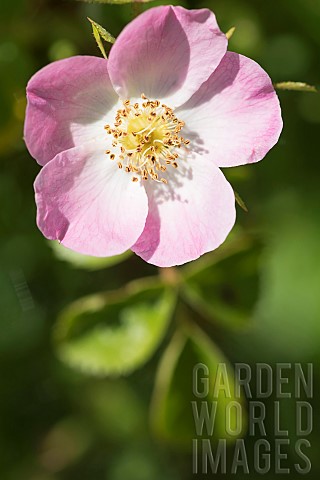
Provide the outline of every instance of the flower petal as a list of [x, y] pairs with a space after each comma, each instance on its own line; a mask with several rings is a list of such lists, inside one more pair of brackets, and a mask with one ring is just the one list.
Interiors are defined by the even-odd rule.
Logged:
[[28, 102], [24, 133], [27, 146], [32, 156], [37, 160], [39, 164], [44, 165], [58, 154], [63, 151], [98, 137], [103, 138], [104, 132], [103, 127], [108, 121], [114, 118], [114, 113], [110, 112], [118, 101], [118, 97], [113, 88], [109, 78], [107, 63], [105, 59], [87, 56], [78, 56], [55, 62], [47, 66], [34, 75], [27, 86], [27, 94]]
[[224, 34], [220, 31], [214, 14], [207, 9], [193, 10], [187, 10], [181, 7], [161, 6], [149, 10], [142, 14], [129, 24], [119, 36], [111, 50], [109, 58], [109, 67], [110, 77], [115, 89], [122, 98], [138, 97], [143, 93], [151, 99], [159, 99], [163, 101], [168, 101], [168, 106], [173, 107], [181, 104], [188, 100], [191, 96], [210, 75], [218, 65], [226, 52], [227, 40]]
[[58, 155], [42, 169], [35, 182], [36, 201], [38, 208], [37, 224], [40, 229], [47, 238], [60, 240], [63, 245], [79, 253], [95, 256], [110, 256], [119, 254], [130, 248], [135, 242], [143, 230], [148, 210], [147, 196], [144, 188], [138, 183], [133, 183], [130, 178], [130, 174], [118, 169], [117, 164], [111, 161], [104, 153], [105, 145], [98, 142], [89, 142], [82, 146], [73, 148]]
[[211, 152], [213, 161], [220, 167], [227, 167], [256, 162], [262, 159], [273, 146], [277, 143], [283, 126], [279, 101], [272, 84], [271, 80], [264, 70], [255, 62], [243, 56], [232, 52], [228, 52], [216, 70], [208, 80], [188, 102], [177, 110], [177, 116], [186, 122], [186, 135], [192, 142], [197, 151]]
[[222, 173], [209, 157], [196, 155], [191, 168], [185, 168], [183, 172], [167, 185], [160, 184], [156, 189], [153, 184], [148, 184], [149, 212], [144, 231], [132, 250], [148, 262], [161, 267], [166, 267], [183, 264], [197, 258], [203, 254], [216, 248], [223, 243], [235, 222], [235, 201], [234, 192]]

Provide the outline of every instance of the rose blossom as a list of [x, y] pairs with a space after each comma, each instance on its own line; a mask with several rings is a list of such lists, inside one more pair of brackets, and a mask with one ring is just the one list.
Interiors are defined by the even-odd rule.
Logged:
[[113, 46], [108, 60], [87, 56], [78, 56], [52, 63], [36, 74], [30, 81], [27, 88], [28, 103], [25, 126], [25, 140], [30, 153], [43, 167], [35, 182], [38, 227], [48, 239], [57, 239], [65, 246], [79, 253], [95, 256], [112, 256], [131, 249], [149, 263], [163, 267], [182, 264], [218, 247], [226, 238], [235, 221], [235, 194], [219, 167], [229, 167], [260, 161], [277, 142], [282, 128], [281, 112], [278, 99], [269, 77], [257, 63], [241, 55], [227, 51], [227, 38], [220, 30], [213, 13], [206, 9], [188, 11], [181, 7], [163, 6], [148, 10], [133, 21], [124, 29]]

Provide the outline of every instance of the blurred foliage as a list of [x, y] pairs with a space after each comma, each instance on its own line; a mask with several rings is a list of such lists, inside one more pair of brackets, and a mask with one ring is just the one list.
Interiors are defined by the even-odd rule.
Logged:
[[[201, 402], [207, 402], [211, 406], [212, 398], [212, 389], [201, 400], [193, 393], [193, 369], [196, 364], [205, 364], [210, 372], [209, 382], [213, 385], [218, 372], [218, 365], [224, 363], [228, 368], [226, 360], [223, 355], [204, 333], [190, 321], [186, 312], [182, 310], [180, 315], [183, 325], [174, 336], [163, 356], [158, 370], [151, 413], [154, 430], [159, 437], [183, 448], [191, 450], [192, 440], [195, 436], [195, 423], [193, 418], [190, 414], [190, 403], [197, 403], [197, 412], [201, 412]], [[217, 406], [213, 440], [225, 439], [229, 442], [235, 441], [235, 437], [232, 437], [226, 433], [226, 412], [227, 404], [235, 401], [234, 390], [234, 379], [230, 373], [228, 380], [231, 387], [230, 398], [227, 398], [221, 390], [215, 398]], [[229, 418], [230, 424], [234, 430], [235, 418]], [[245, 424], [245, 418], [243, 418], [243, 424]], [[207, 436], [205, 431], [203, 437]]]
[[175, 292], [164, 288], [156, 278], [153, 282], [152, 278], [133, 282], [120, 291], [108, 294], [96, 294], [77, 301], [62, 312], [55, 330], [55, 335], [59, 356], [67, 363], [93, 375], [120, 375], [131, 371], [147, 361], [163, 337], [172, 315], [175, 302]]
[[[320, 94], [279, 91], [285, 127], [279, 143], [260, 164], [225, 170], [225, 174], [248, 207], [249, 214], [238, 209], [238, 225], [226, 243], [216, 251], [191, 264], [172, 271], [163, 270], [156, 281], [157, 269], [129, 254], [111, 259], [94, 259], [76, 254], [53, 242], [48, 244], [35, 227], [35, 211], [32, 182], [40, 169], [27, 153], [23, 141], [25, 86], [31, 75], [49, 62], [73, 55], [98, 53], [87, 17], [93, 18], [116, 36], [140, 9], [163, 4], [181, 4], [189, 8], [212, 8], [223, 31], [232, 33], [230, 49], [252, 57], [270, 73], [274, 83], [307, 81], [311, 85], [319, 86], [320, 2], [312, 0], [280, 0], [276, 3], [251, 0], [156, 0], [147, 5], [112, 5], [64, 0], [1, 0], [0, 59], [0, 159], [1, 165], [0, 190], [0, 480], [147, 479], [192, 479], [191, 456], [186, 450], [195, 434], [190, 403], [194, 398], [191, 390], [192, 370], [195, 363], [206, 362], [214, 376], [218, 362], [246, 362], [253, 365], [260, 361], [319, 362], [320, 276], [319, 240], [320, 226], [318, 199], [320, 165], [318, 159], [318, 134], [320, 119]], [[313, 475], [319, 476], [320, 432], [314, 430], [312, 442]], [[286, 408], [286, 421], [290, 430], [294, 429], [294, 412]], [[221, 414], [218, 436], [223, 437], [224, 418]], [[107, 374], [113, 377], [131, 372], [130, 377], [104, 378]], [[315, 391], [314, 406], [319, 405], [319, 393]], [[315, 425], [320, 412], [315, 409]], [[222, 410], [225, 399], [218, 400]], [[272, 442], [273, 434], [268, 432], [268, 440]], [[317, 368], [315, 382], [320, 381]]]
[[[228, 242], [216, 252], [184, 268], [184, 277], [185, 281], [182, 288], [185, 300], [202, 315], [212, 322], [220, 322], [224, 326], [229, 326], [237, 329], [249, 323], [253, 307], [258, 297], [258, 277], [257, 273], [258, 251], [254, 249], [251, 240], [234, 232], [230, 237]], [[226, 271], [230, 272], [227, 278]]]

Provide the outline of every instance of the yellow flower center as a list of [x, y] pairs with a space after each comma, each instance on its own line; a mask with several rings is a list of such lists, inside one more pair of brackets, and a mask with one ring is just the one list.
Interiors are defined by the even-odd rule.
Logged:
[[143, 180], [150, 179], [167, 184], [167, 179], [160, 176], [169, 167], [178, 168], [179, 149], [190, 144], [189, 140], [184, 139], [180, 134], [185, 124], [176, 117], [172, 109], [156, 100], [151, 102], [143, 93], [141, 97], [142, 101], [132, 104], [130, 100], [123, 101], [123, 108], [117, 111], [114, 126], [106, 125], [104, 130], [113, 137], [112, 144], [114, 151], [107, 150], [106, 154], [110, 156], [110, 160], [117, 160], [119, 168], [134, 174], [131, 181], [138, 182], [139, 176]]

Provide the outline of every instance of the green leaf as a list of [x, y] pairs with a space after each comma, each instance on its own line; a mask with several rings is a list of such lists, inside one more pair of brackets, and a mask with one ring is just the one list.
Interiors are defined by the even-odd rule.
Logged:
[[201, 315], [210, 321], [230, 328], [241, 328], [247, 325], [251, 318], [252, 311], [258, 296], [258, 271], [259, 249], [253, 247], [252, 239], [236, 233], [217, 251], [207, 255], [193, 266], [189, 266], [182, 269], [184, 280], [181, 285], [181, 293], [184, 299], [188, 303]]
[[226, 35], [227, 39], [230, 40], [235, 32], [236, 28], [237, 27], [233, 27], [231, 28], [227, 31], [225, 35]]
[[316, 87], [307, 84], [302, 82], [295, 82], [290, 81], [286, 82], [282, 82], [273, 84], [275, 88], [279, 90], [286, 90], [297, 91], [308, 92], [317, 93], [318, 91]]
[[105, 40], [107, 42], [112, 44], [115, 42], [115, 38], [100, 25], [88, 17], [87, 17], [90, 22], [92, 26], [93, 34], [99, 48], [104, 58], [107, 59], [107, 57], [103, 43], [101, 39]]
[[244, 201], [241, 197], [238, 192], [234, 191], [235, 195], [235, 199], [237, 203], [240, 207], [241, 208], [247, 213], [248, 213], [248, 209]]
[[115, 265], [124, 261], [132, 255], [132, 251], [128, 251], [120, 255], [109, 257], [93, 257], [77, 253], [65, 247], [58, 242], [54, 241], [50, 241], [49, 244], [53, 250], [55, 255], [57, 259], [70, 263], [74, 268], [88, 270], [92, 271], [107, 268]]
[[64, 362], [73, 367], [89, 374], [103, 376], [116, 376], [129, 373], [144, 364], [152, 355], [161, 341], [165, 333], [175, 305], [176, 294], [173, 289], [166, 289], [157, 278], [153, 280], [149, 278], [131, 283], [124, 289], [119, 291], [89, 296], [79, 300], [65, 309], [58, 320], [55, 335], [56, 346], [58, 355]]
[[115, 41], [116, 39], [100, 25], [88, 17], [87, 17], [88, 19], [91, 23], [94, 28], [95, 26], [95, 28], [99, 35], [101, 37], [107, 42], [111, 43], [111, 44], [115, 43]]
[[[153, 428], [157, 436], [176, 446], [188, 448], [192, 448], [192, 439], [199, 438], [209, 438], [213, 443], [219, 439], [226, 439], [228, 443], [233, 441], [237, 438], [228, 434], [226, 430], [227, 406], [230, 402], [235, 401], [241, 403], [243, 426], [241, 433], [246, 429], [246, 414], [242, 404], [242, 398], [235, 398], [233, 369], [218, 348], [203, 331], [193, 324], [184, 323], [183, 327], [176, 333], [164, 354], [158, 369], [151, 408], [151, 419]], [[198, 413], [202, 402], [206, 403], [210, 412], [213, 402], [216, 402], [216, 416], [212, 432], [204, 430], [201, 435], [196, 429], [193, 410], [196, 406]], [[215, 392], [215, 384], [218, 370], [223, 370], [227, 375], [228, 392], [219, 389]], [[195, 366], [201, 364], [207, 366], [208, 382], [208, 388], [204, 388], [195, 372]], [[230, 420], [233, 427], [235, 419], [231, 415]], [[199, 392], [204, 395], [200, 397]]]

